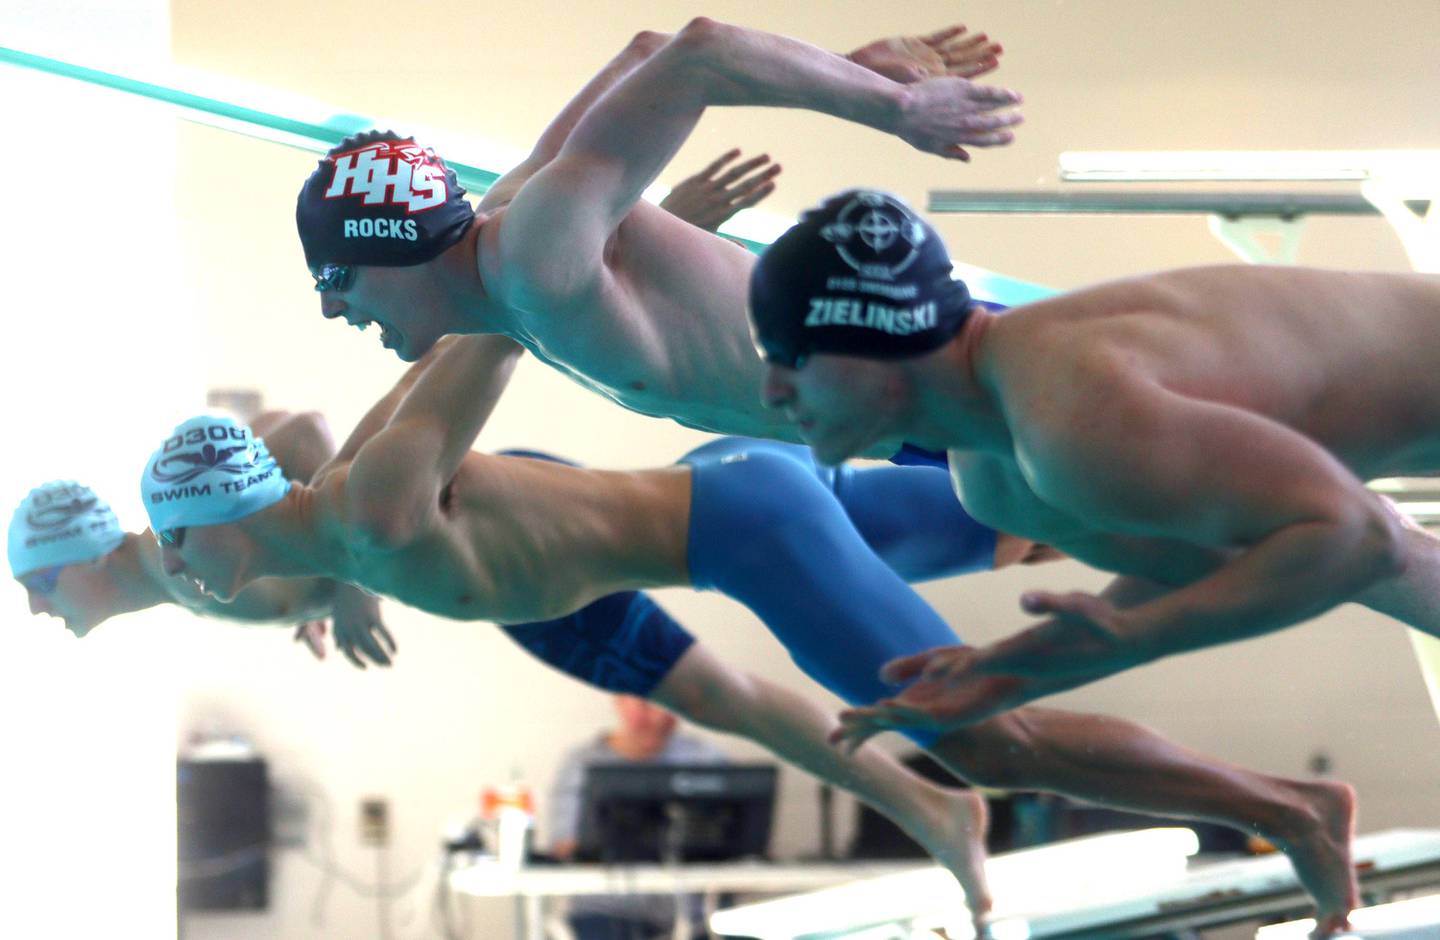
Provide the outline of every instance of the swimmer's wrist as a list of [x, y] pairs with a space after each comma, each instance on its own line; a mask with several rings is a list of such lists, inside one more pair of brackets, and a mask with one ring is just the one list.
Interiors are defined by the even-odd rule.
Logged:
[[1196, 629], [1196, 612], [1187, 607], [1177, 607], [1172, 594], [1125, 610], [1117, 610], [1107, 625], [1116, 642], [1116, 662], [1128, 669], [1170, 656], [1200, 648], [1207, 644], [1196, 641], [1197, 634], [1204, 634]]
[[894, 82], [889, 82], [889, 87], [882, 92], [883, 122], [875, 125], [879, 129], [888, 133], [897, 134], [901, 131], [904, 117], [914, 93], [910, 86]]
[[1123, 669], [1131, 668], [1161, 657], [1164, 653], [1156, 639], [1163, 633], [1156, 629], [1156, 624], [1146, 622], [1144, 618], [1134, 616], [1139, 607], [1131, 610], [1115, 610], [1105, 625], [1113, 640], [1115, 652], [1111, 662]]

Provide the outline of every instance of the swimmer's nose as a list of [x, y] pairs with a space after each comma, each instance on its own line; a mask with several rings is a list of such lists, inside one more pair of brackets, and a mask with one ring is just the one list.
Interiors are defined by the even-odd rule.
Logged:
[[50, 613], [51, 609], [46, 598], [37, 591], [27, 591], [29, 604], [29, 610], [32, 615], [38, 615], [44, 613]]
[[178, 575], [185, 570], [185, 565], [178, 550], [168, 545], [161, 548], [162, 562], [162, 568], [167, 575], [174, 576]]
[[795, 399], [795, 390], [784, 370], [774, 365], [769, 365], [766, 369], [763, 387], [763, 396], [765, 407], [772, 409], [781, 409], [793, 403]]
[[336, 291], [325, 291], [320, 294], [322, 309], [322, 315], [327, 319], [334, 319], [343, 315], [347, 307], [343, 299], [339, 298]]

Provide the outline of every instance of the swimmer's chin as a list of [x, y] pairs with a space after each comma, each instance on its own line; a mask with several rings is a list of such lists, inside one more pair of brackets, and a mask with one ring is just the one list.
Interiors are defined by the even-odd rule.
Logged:
[[816, 460], [825, 466], [836, 466], [854, 458], [887, 459], [900, 449], [900, 443], [865, 441], [835, 441], [815, 440], [807, 433], [808, 428], [800, 426], [800, 438], [810, 447]]
[[859, 454], [861, 450], [842, 447], [828, 446], [807, 441], [816, 460], [824, 466], [836, 466]]
[[429, 350], [429, 346], [422, 350], [412, 349], [402, 337], [395, 345], [385, 347], [390, 349], [402, 362], [412, 363], [419, 360]]

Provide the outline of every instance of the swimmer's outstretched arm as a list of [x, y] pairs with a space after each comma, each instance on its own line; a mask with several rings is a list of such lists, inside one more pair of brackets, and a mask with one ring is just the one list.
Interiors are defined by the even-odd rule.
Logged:
[[[1074, 553], [1103, 567], [1131, 571], [1099, 597], [1083, 593], [1030, 592], [1022, 598], [1023, 609], [1046, 620], [984, 649], [947, 648], [898, 660], [886, 668], [888, 680], [913, 683], [900, 698], [927, 702], [923, 709], [933, 718], [960, 726], [1165, 656], [1255, 636], [1294, 624], [1350, 599], [1402, 616], [1417, 591], [1405, 581], [1403, 526], [1384, 504], [1328, 452], [1306, 437], [1253, 413], [1152, 388], [1139, 395], [1111, 385], [1105, 411], [1073, 425], [1085, 431], [1066, 438], [1061, 422], [1044, 422], [1045, 445], [1029, 444], [1028, 459], [1039, 495], [1057, 507], [1115, 532], [1141, 532], [1191, 545], [1190, 560], [1176, 568], [1161, 557], [1146, 579], [1122, 557], [1107, 559], [1093, 554], [1104, 538]], [[1036, 422], [1016, 421], [1019, 441], [1037, 437]]]
[[481, 200], [478, 207], [480, 211], [492, 211], [508, 203], [526, 180], [558, 154], [576, 125], [593, 104], [606, 92], [664, 45], [671, 37], [667, 34], [643, 30], [634, 36], [627, 45], [582, 88], [553, 119], [539, 138], [528, 156], [496, 181]]
[[440, 492], [453, 478], [503, 392], [523, 347], [514, 341], [494, 334], [455, 336], [423, 371], [383, 427], [361, 447], [351, 464], [345, 492], [345, 519], [360, 537], [373, 545], [399, 548], [428, 530], [438, 511]]
[[850, 59], [792, 39], [697, 18], [610, 89], [586, 111], [555, 158], [533, 176], [513, 199], [501, 234], [501, 261], [525, 272], [511, 300], [523, 304], [529, 291], [568, 296], [589, 284], [601, 261], [600, 247], [684, 143], [708, 105], [748, 105], [807, 108], [893, 133], [922, 150], [966, 160], [964, 147], [1008, 144], [1019, 115], [1003, 111], [1021, 100], [1014, 92], [981, 86], [949, 74], [908, 85], [891, 80]]
[[1273, 631], [1318, 615], [1399, 571], [1399, 529], [1377, 496], [1321, 446], [1289, 428], [1239, 408], [1192, 399], [1148, 383], [1130, 382], [1125, 387], [1112, 382], [1105, 412], [1084, 424], [1084, 433], [1048, 427], [1035, 451], [1037, 490], [1044, 499], [1104, 529], [1173, 538], [1221, 550], [1240, 549], [1214, 571], [1178, 589], [1122, 611], [1084, 595], [1034, 595], [1027, 607], [1033, 612], [1089, 624], [1117, 637], [1120, 663], [1143, 661]]
[[[907, 82], [946, 73], [971, 79], [994, 69], [1003, 50], [984, 34], [968, 35], [964, 26], [956, 25], [926, 36], [898, 36], [875, 41], [850, 53], [847, 57], [895, 81]], [[524, 182], [559, 153], [569, 136], [586, 112], [612, 87], [671, 40], [672, 34], [642, 30], [567, 103], [538, 139], [530, 154], [504, 175], [487, 192], [478, 209], [489, 212], [509, 202]], [[682, 212], [675, 213], [703, 227], [707, 227]]]

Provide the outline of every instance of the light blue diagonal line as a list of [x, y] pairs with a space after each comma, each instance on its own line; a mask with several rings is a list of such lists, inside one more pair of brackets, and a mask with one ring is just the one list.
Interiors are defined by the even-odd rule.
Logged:
[[[322, 153], [352, 134], [376, 126], [372, 118], [337, 112], [319, 121], [300, 120], [168, 86], [0, 46], [0, 63], [58, 76], [168, 104], [215, 120], [218, 127], [273, 141], [281, 134], [284, 142]], [[1054, 295], [1054, 290], [957, 262], [957, 273], [965, 279], [973, 297], [979, 300], [1013, 306]], [[462, 185], [472, 193], [484, 194], [499, 177], [500, 173], [447, 158], [446, 162], [456, 173]], [[736, 237], [750, 252], [761, 253], [768, 243]], [[260, 129], [266, 133], [256, 133], [246, 128]]]

